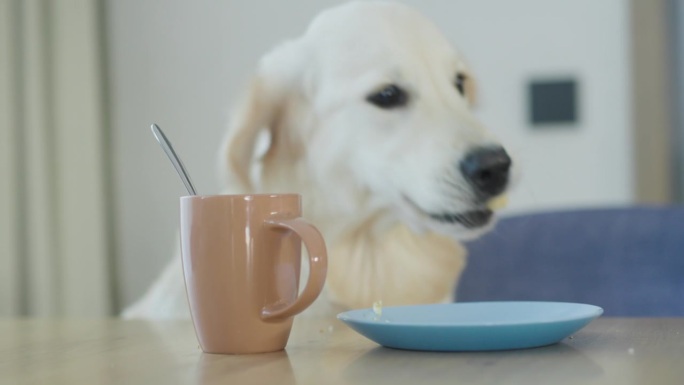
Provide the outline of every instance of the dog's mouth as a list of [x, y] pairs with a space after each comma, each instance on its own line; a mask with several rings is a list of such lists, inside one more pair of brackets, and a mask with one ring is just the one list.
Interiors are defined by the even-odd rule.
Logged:
[[493, 215], [493, 211], [489, 209], [482, 209], [480, 210], [473, 210], [460, 213], [454, 213], [428, 214], [430, 218], [443, 223], [453, 224], [458, 223], [462, 225], [466, 228], [471, 229], [482, 227], [489, 223]]
[[491, 209], [485, 207], [456, 213], [449, 212], [439, 213], [433, 213], [427, 212], [421, 208], [414, 202], [404, 195], [404, 200], [417, 212], [423, 216], [428, 217], [434, 221], [445, 224], [459, 224], [468, 229], [475, 229], [483, 227], [490, 223], [494, 213]]

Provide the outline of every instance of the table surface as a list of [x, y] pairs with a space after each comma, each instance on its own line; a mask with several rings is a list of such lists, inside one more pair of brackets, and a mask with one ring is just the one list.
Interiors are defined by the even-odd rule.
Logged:
[[357, 334], [335, 319], [297, 319], [287, 350], [275, 353], [237, 356], [203, 354], [200, 350], [190, 321], [147, 322], [143, 321], [64, 319], [0, 319], [0, 384], [249, 384], [488, 384], [684, 384], [684, 319], [603, 318], [596, 320], [575, 335], [555, 345], [527, 350], [468, 353], [438, 353], [402, 351], [383, 348]]

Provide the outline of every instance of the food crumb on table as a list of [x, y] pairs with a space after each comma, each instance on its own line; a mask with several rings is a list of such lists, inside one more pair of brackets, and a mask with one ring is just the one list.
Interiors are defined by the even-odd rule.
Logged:
[[375, 302], [374, 302], [372, 307], [373, 309], [373, 311], [377, 317], [380, 317], [382, 314], [382, 301], [380, 300]]

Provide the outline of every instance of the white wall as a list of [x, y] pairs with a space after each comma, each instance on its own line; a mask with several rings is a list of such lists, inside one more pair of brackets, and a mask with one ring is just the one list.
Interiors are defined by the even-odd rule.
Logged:
[[[523, 177], [511, 198], [511, 211], [532, 210], [547, 208], [632, 202], [630, 113], [629, 109], [628, 2], [624, 0], [565, 0], [470, 1], [407, 0], [434, 20], [467, 56], [480, 80], [480, 115], [483, 121], [506, 141], [523, 167]], [[116, 180], [120, 290], [123, 303], [129, 303], [142, 292], [173, 254], [178, 213], [178, 198], [185, 190], [148, 130], [151, 122], [158, 122], [176, 146], [201, 193], [217, 193], [216, 152], [227, 118], [229, 102], [238, 94], [260, 54], [283, 39], [300, 34], [313, 15], [337, 1], [329, 0], [196, 1], [108, 0], [107, 7]], [[530, 78], [570, 74], [580, 80], [580, 124], [572, 130], [533, 131], [526, 125], [525, 84]]]

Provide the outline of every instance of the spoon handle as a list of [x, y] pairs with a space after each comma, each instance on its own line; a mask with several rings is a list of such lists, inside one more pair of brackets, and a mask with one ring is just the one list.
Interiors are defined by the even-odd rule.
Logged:
[[158, 125], [152, 123], [151, 127], [153, 134], [172, 163], [183, 182], [190, 195], [197, 195], [196, 191], [184, 166], [182, 162], [175, 152], [171, 144], [163, 132]]

